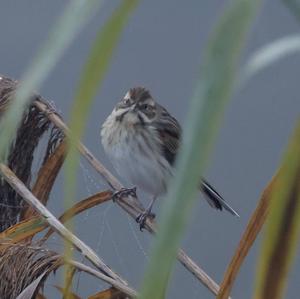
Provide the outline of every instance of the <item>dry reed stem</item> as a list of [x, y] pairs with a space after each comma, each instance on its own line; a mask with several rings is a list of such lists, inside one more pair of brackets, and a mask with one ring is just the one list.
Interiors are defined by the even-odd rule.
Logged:
[[[177, 258], [189, 272], [193, 274], [196, 278], [214, 294], [217, 295], [220, 287], [208, 274], [203, 270], [180, 248], [177, 255]], [[109, 185], [113, 189], [118, 191], [123, 187], [121, 183], [104, 167], [100, 161], [96, 159], [94, 155], [78, 140], [77, 146], [79, 151], [86, 159], [90, 164], [102, 177]], [[121, 196], [123, 197], [115, 202], [122, 208], [131, 216], [136, 219], [139, 214], [144, 210], [137, 198], [130, 196]], [[59, 128], [68, 136], [70, 132], [69, 128], [65, 124], [58, 114], [48, 108], [47, 105], [39, 101], [35, 101], [34, 105], [46, 114], [51, 121], [55, 125]], [[151, 233], [156, 233], [156, 228], [154, 220], [147, 219], [145, 224], [145, 228]]]
[[88, 266], [76, 261], [72, 260], [64, 260], [64, 263], [66, 263], [74, 267], [79, 270], [90, 274], [102, 280], [111, 285], [115, 288], [119, 290], [123, 293], [126, 294], [131, 297], [137, 297], [138, 293], [134, 290], [118, 281]]
[[[108, 267], [97, 255], [94, 251], [77, 237], [73, 234], [63, 225], [59, 221], [26, 187], [7, 166], [1, 163], [0, 168], [1, 173], [4, 178], [9, 184], [29, 205], [33, 206], [38, 213], [40, 215], [44, 218], [49, 225], [51, 227], [60, 235], [66, 240], [68, 241], [77, 249], [95, 266], [101, 271], [107, 275], [111, 277], [111, 281], [117, 281], [127, 287], [128, 283], [119, 276]], [[134, 289], [130, 291], [135, 292]]]
[[[0, 233], [0, 251], [4, 249], [12, 244], [17, 243], [24, 242], [25, 239], [29, 240], [34, 237], [37, 233], [42, 231], [48, 227], [48, 223], [38, 216], [34, 216], [29, 219], [24, 220], [12, 226], [4, 231]], [[107, 201], [111, 200], [112, 192], [110, 191], [104, 191], [95, 194], [89, 197], [78, 202], [73, 206], [67, 210], [58, 218], [61, 223], [64, 223], [70, 219], [74, 216], [95, 206], [103, 203]], [[43, 238], [37, 243], [43, 244], [51, 235], [54, 231], [51, 227]]]
[[[80, 213], [98, 205], [108, 201], [111, 200], [112, 196], [112, 192], [110, 191], [104, 191], [95, 194], [77, 203], [69, 209], [67, 210], [58, 218], [61, 223], [64, 223], [70, 219], [74, 216]], [[52, 234], [54, 231], [51, 227], [39, 243], [44, 243]]]
[[223, 299], [228, 298], [241, 266], [249, 251], [257, 237], [262, 228], [262, 227], [266, 220], [269, 210], [271, 198], [271, 193], [274, 186], [278, 177], [278, 172], [271, 180], [266, 187], [263, 192], [255, 210], [252, 215], [245, 230], [236, 250], [226, 271], [220, 289], [220, 291], [216, 299]]
[[[32, 193], [40, 200], [42, 204], [46, 205], [51, 191], [57, 176], [63, 164], [66, 151], [66, 145], [65, 141], [62, 141], [55, 150], [48, 158], [39, 170], [36, 181], [32, 189]], [[30, 208], [26, 209], [21, 219], [28, 219], [36, 214], [33, 208], [29, 207]]]

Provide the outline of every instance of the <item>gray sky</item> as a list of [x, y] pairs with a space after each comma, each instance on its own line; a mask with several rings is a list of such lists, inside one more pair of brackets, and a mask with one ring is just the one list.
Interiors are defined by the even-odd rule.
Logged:
[[[299, 98], [300, 56], [293, 55], [276, 64], [251, 80], [244, 89], [236, 94], [227, 109], [206, 177], [241, 215], [240, 219], [212, 210], [203, 200], [196, 204], [183, 244], [189, 255], [205, 269], [217, 282], [221, 281], [223, 274], [251, 214], [264, 187], [273, 174], [277, 167], [300, 110]], [[162, 104], [183, 123], [185, 118], [188, 103], [197, 79], [206, 40], [222, 9], [225, 1], [215, 0], [198, 1], [194, 0], [182, 1], [147, 1], [143, 0], [125, 30], [101, 89], [95, 101], [87, 126], [84, 142], [98, 158], [111, 168], [101, 147], [99, 133], [101, 124], [117, 102], [131, 86], [142, 85], [148, 87], [157, 101]], [[141, 280], [152, 238], [139, 232], [134, 222], [129, 221], [124, 213], [111, 204], [92, 210], [76, 220], [78, 236], [95, 249], [104, 260], [136, 287]], [[20, 1], [12, 0], [0, 2], [0, 73], [18, 79], [23, 74], [52, 25], [65, 6], [66, 1], [26, 0]], [[52, 100], [67, 119], [80, 70], [96, 32], [108, 17], [114, 7], [119, 1], [105, 1], [104, 7], [75, 40], [39, 91], [46, 98]], [[254, 24], [243, 60], [254, 50], [282, 36], [299, 32], [299, 25], [281, 1], [265, 1], [262, 10]], [[178, 264], [171, 282], [168, 298], [179, 299], [184, 297], [209, 299], [214, 297]], [[259, 245], [256, 241], [242, 268], [232, 293], [233, 298], [251, 298], [256, 260]], [[81, 170], [76, 201], [106, 187], [98, 176], [84, 164]], [[84, 297], [100, 290], [99, 282], [80, 274], [78, 293]], [[60, 176], [48, 207], [58, 215], [62, 210], [62, 176]], [[299, 280], [299, 258], [291, 275], [286, 298], [297, 299]], [[54, 288], [48, 287], [53, 297], [58, 296]], [[58, 238], [50, 244], [57, 248]]]

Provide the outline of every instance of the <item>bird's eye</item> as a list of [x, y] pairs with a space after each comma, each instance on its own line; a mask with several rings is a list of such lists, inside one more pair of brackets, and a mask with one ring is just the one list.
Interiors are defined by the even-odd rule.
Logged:
[[147, 104], [143, 104], [142, 107], [143, 110], [148, 110], [150, 107], [151, 106]]
[[130, 99], [129, 98], [125, 98], [123, 101], [123, 102], [125, 105], [129, 105], [130, 103]]

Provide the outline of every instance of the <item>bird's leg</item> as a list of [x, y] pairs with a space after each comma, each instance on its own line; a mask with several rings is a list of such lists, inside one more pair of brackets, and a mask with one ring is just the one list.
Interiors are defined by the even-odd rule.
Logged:
[[144, 211], [145, 212], [140, 213], [136, 219], [136, 222], [139, 223], [141, 232], [144, 229], [146, 220], [148, 217], [152, 219], [156, 218], [154, 213], [152, 213], [152, 208], [155, 202], [156, 198], [156, 196], [154, 196], [151, 201], [149, 205]]
[[112, 200], [115, 202], [117, 200], [121, 199], [122, 196], [131, 196], [136, 197], [136, 187], [131, 187], [133, 188], [123, 188], [119, 190], [114, 192], [112, 196]]

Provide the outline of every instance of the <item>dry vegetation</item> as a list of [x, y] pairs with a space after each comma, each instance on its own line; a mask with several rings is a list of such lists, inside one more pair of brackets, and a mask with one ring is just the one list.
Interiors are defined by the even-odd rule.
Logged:
[[[136, 297], [139, 293], [129, 285], [125, 278], [120, 276], [112, 269], [86, 244], [65, 227], [64, 223], [83, 212], [112, 199], [113, 192], [123, 189], [122, 185], [88, 149], [80, 140], [80, 131], [84, 130], [75, 126], [71, 132], [55, 109], [39, 95], [35, 94], [28, 95], [27, 86], [38, 86], [39, 81], [33, 83], [29, 74], [27, 84], [23, 84], [0, 75], [0, 116], [2, 120], [10, 113], [11, 103], [20, 105], [18, 111], [22, 111], [22, 99], [26, 108], [7, 154], [0, 164], [1, 179], [0, 184], [0, 298], [9, 299], [46, 298], [43, 292], [43, 285], [51, 273], [56, 271], [59, 267], [65, 267], [67, 275], [64, 284], [57, 287], [63, 298], [80, 298], [72, 292], [72, 281], [76, 272], [80, 271], [106, 282], [110, 287], [90, 296], [89, 299], [119, 299]], [[279, 299], [283, 297], [288, 271], [294, 258], [300, 227], [300, 155], [300, 128], [298, 128], [289, 146], [282, 164], [264, 191], [230, 262], [220, 286], [180, 248], [177, 252], [177, 259], [186, 269], [192, 275], [215, 295], [217, 299], [228, 299], [241, 266], [263, 226], [267, 222], [265, 235], [257, 273], [256, 288], [253, 299]], [[232, 7], [226, 11], [208, 45], [205, 66], [207, 76], [204, 82], [203, 93], [196, 94], [203, 102], [210, 119], [218, 124], [222, 110], [230, 96], [235, 80], [234, 71], [248, 29], [259, 1], [232, 1]], [[97, 193], [78, 202], [60, 216], [56, 217], [46, 207], [55, 181], [73, 145], [89, 164], [109, 186], [109, 190], [101, 190]], [[121, 31], [130, 13], [139, 1], [125, 0], [104, 27], [97, 38], [86, 65], [79, 87], [76, 107], [81, 109], [81, 99], [91, 102], [104, 75]], [[91, 266], [87, 266], [73, 259], [64, 252], [56, 252], [50, 250], [47, 242], [52, 234], [58, 235], [90, 262]], [[143, 207], [135, 194], [126, 194], [116, 199], [115, 204], [135, 219], [143, 211]], [[166, 288], [172, 260], [159, 271], [155, 267], [155, 254], [150, 263], [156, 273], [167, 273], [158, 289], [158, 295], [162, 293]], [[211, 135], [213, 124], [200, 124], [202, 136], [208, 148], [213, 142], [207, 136]], [[154, 219], [146, 219], [146, 230], [152, 234], [157, 232]], [[256, 67], [252, 74], [280, 57], [283, 53], [279, 53], [277, 57], [268, 58]], [[30, 74], [47, 74], [51, 68], [47, 65], [46, 70], [32, 69]], [[42, 162], [35, 161], [35, 154], [38, 148], [43, 154]], [[72, 20], [75, 31], [70, 31], [68, 35], [75, 35], [77, 21], [75, 12]], [[82, 9], [80, 1], [73, 4], [78, 14]], [[142, 288], [142, 298], [149, 298], [150, 292]], [[87, 11], [93, 9], [92, 1], [84, 6]], [[56, 61], [63, 51], [65, 43], [56, 54]], [[5, 128], [1, 127], [0, 136], [1, 142], [5, 134]], [[158, 233], [156, 239], [164, 241], [163, 236]], [[165, 228], [172, 222], [166, 222], [160, 227]], [[150, 279], [149, 287], [158, 282]], [[175, 239], [181, 237], [175, 233], [171, 236]], [[5, 146], [0, 144], [2, 154]], [[87, 115], [89, 103], [85, 105]], [[294, 5], [295, 1], [285, 1]], [[70, 24], [66, 23], [66, 28], [71, 28]], [[30, 99], [26, 107], [26, 98]], [[76, 120], [76, 108], [73, 115]], [[171, 208], [176, 208], [176, 200], [174, 204]], [[156, 262], [160, 262], [158, 253]], [[175, 242], [172, 249], [177, 249]], [[43, 54], [47, 57], [47, 51]], [[276, 267], [278, 271], [272, 271]]]

